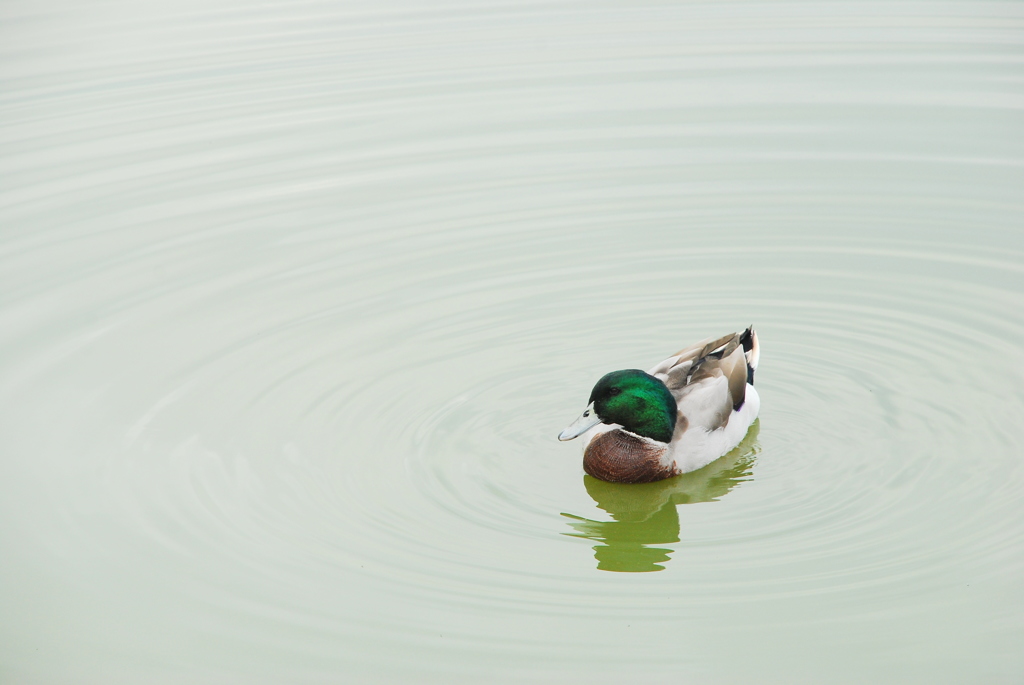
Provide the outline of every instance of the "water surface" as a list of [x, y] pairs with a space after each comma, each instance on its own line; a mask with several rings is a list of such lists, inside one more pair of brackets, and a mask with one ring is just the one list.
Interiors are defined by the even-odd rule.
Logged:
[[[0, 8], [0, 681], [16, 683], [543, 682], [1018, 682], [1024, 675], [1024, 440], [1024, 9], [1018, 2], [445, 4], [53, 2]], [[681, 346], [755, 323], [761, 339], [761, 420], [739, 450], [699, 472], [650, 486], [611, 486], [583, 476], [578, 445], [554, 438], [581, 411], [594, 381], [609, 369], [650, 366]]]

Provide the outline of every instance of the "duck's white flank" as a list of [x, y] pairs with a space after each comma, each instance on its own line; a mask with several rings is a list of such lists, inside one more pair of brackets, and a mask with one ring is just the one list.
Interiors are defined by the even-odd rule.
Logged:
[[733, 411], [725, 425], [718, 429], [709, 431], [698, 425], [691, 424], [670, 446], [669, 455], [679, 471], [684, 473], [701, 468], [729, 452], [740, 443], [757, 417], [760, 405], [759, 395], [753, 385], [747, 384], [745, 400], [739, 411]]

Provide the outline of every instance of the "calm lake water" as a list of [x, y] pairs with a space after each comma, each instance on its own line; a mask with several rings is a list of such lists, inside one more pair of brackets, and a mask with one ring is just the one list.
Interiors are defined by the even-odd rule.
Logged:
[[[422, 3], [13, 1], [0, 6], [0, 674], [2, 683], [1021, 683], [1024, 672], [1024, 4], [1009, 2]], [[583, 476], [579, 445], [554, 438], [582, 410], [594, 381], [609, 369], [650, 366], [684, 345], [756, 324], [761, 340], [761, 418], [738, 450], [701, 471], [651, 486], [613, 486]]]

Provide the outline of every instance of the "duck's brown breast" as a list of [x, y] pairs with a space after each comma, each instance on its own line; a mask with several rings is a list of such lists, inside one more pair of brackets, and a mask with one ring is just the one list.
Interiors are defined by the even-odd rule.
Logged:
[[596, 436], [588, 445], [584, 453], [584, 469], [587, 474], [604, 481], [626, 483], [643, 483], [656, 481], [678, 475], [674, 465], [667, 466], [662, 462], [669, 446], [644, 439], [631, 433], [616, 428]]

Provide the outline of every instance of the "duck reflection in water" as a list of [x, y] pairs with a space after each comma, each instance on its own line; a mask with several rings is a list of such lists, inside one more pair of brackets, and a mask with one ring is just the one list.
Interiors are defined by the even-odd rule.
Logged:
[[729, 492], [739, 483], [750, 479], [754, 459], [759, 450], [756, 440], [760, 422], [755, 422], [742, 442], [731, 452], [701, 469], [665, 480], [642, 484], [622, 484], [605, 482], [587, 475], [583, 477], [585, 488], [600, 508], [608, 512], [614, 521], [594, 521], [563, 512], [574, 532], [564, 535], [590, 539], [599, 542], [594, 548], [598, 570], [624, 572], [646, 572], [663, 570], [673, 550], [652, 545], [680, 542], [680, 526], [677, 505], [716, 501]]

